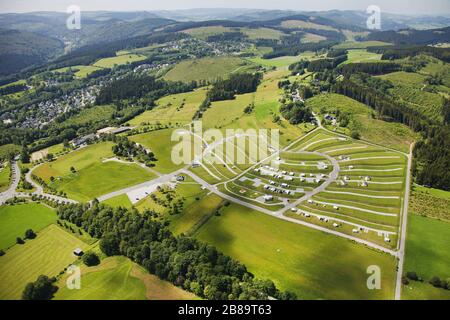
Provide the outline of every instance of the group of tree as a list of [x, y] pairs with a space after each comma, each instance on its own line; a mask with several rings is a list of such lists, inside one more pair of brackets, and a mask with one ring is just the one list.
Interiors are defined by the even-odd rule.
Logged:
[[22, 300], [50, 300], [59, 288], [53, 284], [57, 281], [55, 278], [50, 278], [44, 275], [40, 275], [35, 282], [31, 282], [27, 284], [22, 294]]
[[378, 62], [368, 62], [364, 63], [350, 63], [339, 66], [339, 72], [345, 75], [351, 75], [355, 73], [364, 73], [372, 75], [380, 75], [384, 74], [398, 71], [402, 70], [402, 65], [397, 63], [387, 62], [382, 63]]
[[242, 264], [221, 253], [214, 247], [183, 235], [175, 236], [168, 230], [166, 222], [155, 219], [150, 211], [139, 213], [135, 209], [113, 208], [94, 201], [91, 205], [75, 204], [60, 205], [57, 210], [58, 218], [67, 220], [82, 228], [93, 237], [100, 238], [100, 248], [106, 256], [123, 255], [142, 266], [151, 273], [199, 296], [208, 299], [266, 299], [270, 296], [279, 299], [296, 299], [295, 294], [286, 291], [282, 292], [277, 289], [272, 281], [256, 279]]
[[387, 60], [402, 59], [408, 57], [412, 57], [423, 54], [427, 54], [446, 62], [450, 62], [450, 48], [444, 48], [428, 46], [401, 45], [397, 46], [393, 46], [371, 47], [366, 50], [374, 53], [382, 54], [381, 60]]
[[292, 124], [295, 125], [301, 123], [309, 122], [314, 118], [310, 109], [304, 105], [305, 104], [299, 101], [294, 102], [290, 101], [290, 102], [283, 104], [280, 108], [281, 115]]
[[227, 32], [214, 35], [208, 36], [206, 40], [208, 42], [239, 42], [244, 40], [248, 38], [248, 36], [241, 32], [237, 31], [233, 32]]
[[412, 29], [397, 31], [392, 30], [384, 31], [372, 32], [367, 36], [365, 40], [376, 41], [380, 41], [384, 42], [393, 43], [397, 45], [420, 45], [425, 46], [439, 43], [443, 43], [447, 42], [450, 37], [450, 27], [446, 27], [444, 28], [436, 29], [418, 30]]
[[147, 100], [152, 102], [165, 95], [191, 91], [196, 87], [196, 83], [191, 83], [187, 84], [182, 82], [167, 82], [163, 80], [158, 80], [154, 77], [149, 75], [140, 75], [130, 74], [112, 82], [102, 87], [96, 99], [96, 104], [102, 105], [126, 99], [141, 98], [145, 97]]
[[19, 84], [10, 85], [0, 88], [0, 96], [2, 95], [6, 95], [15, 93], [27, 90], [27, 85], [21, 83]]
[[303, 52], [310, 51], [317, 52], [323, 50], [327, 50], [338, 43], [334, 41], [323, 40], [325, 41], [320, 41], [316, 43], [305, 43], [297, 42], [294, 44], [277, 44], [273, 46], [273, 51], [263, 55], [263, 58], [270, 59], [279, 57], [284, 56], [294, 56], [298, 55]]
[[413, 173], [417, 183], [428, 186], [446, 190], [450, 190], [450, 103], [447, 99], [442, 109], [443, 123], [439, 123], [423, 115], [415, 108], [401, 101], [390, 95], [387, 91], [389, 84], [382, 81], [374, 80], [368, 80], [367, 76], [354, 75], [350, 78], [346, 77], [341, 81], [337, 81], [331, 88], [332, 91], [347, 96], [371, 107], [375, 110], [382, 119], [389, 121], [395, 121], [407, 125], [415, 131], [420, 132], [423, 138], [416, 143], [414, 151]]
[[153, 167], [155, 162], [157, 160], [153, 152], [146, 149], [142, 146], [130, 140], [126, 137], [122, 136], [110, 135], [106, 135], [103, 139], [108, 140], [115, 142], [115, 144], [112, 148], [113, 152], [116, 156], [126, 158], [130, 160], [134, 159], [144, 164], [149, 167]]
[[227, 79], [222, 79], [217, 81], [212, 88], [208, 91], [206, 99], [210, 101], [210, 102], [215, 101], [227, 100], [234, 99], [236, 94], [243, 94], [253, 92], [255, 92], [262, 78], [262, 73], [236, 73], [238, 74], [233, 74]]

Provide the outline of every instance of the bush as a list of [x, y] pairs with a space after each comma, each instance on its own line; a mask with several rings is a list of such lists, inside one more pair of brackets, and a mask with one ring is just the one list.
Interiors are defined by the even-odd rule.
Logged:
[[442, 283], [439, 277], [435, 276], [428, 282], [432, 285], [437, 288], [438, 288], [442, 287]]
[[16, 238], [16, 243], [19, 244], [24, 244], [25, 243], [23, 239], [19, 237]]
[[95, 266], [99, 264], [100, 263], [100, 259], [99, 258], [96, 254], [92, 252], [88, 252], [83, 256], [82, 260], [85, 265], [89, 267], [91, 266]]
[[28, 239], [32, 239], [36, 238], [36, 234], [35, 233], [32, 229], [27, 229], [29, 230], [26, 230], [25, 234], [25, 238]]
[[25, 288], [22, 294], [22, 300], [50, 300], [53, 296], [53, 295], [59, 288], [53, 284], [55, 280], [51, 279], [44, 275], [40, 275], [36, 281], [28, 283]]
[[5, 255], [5, 251], [4, 250], [0, 250], [0, 257], [4, 255]]
[[416, 272], [412, 271], [406, 273], [406, 277], [410, 280], [416, 281], [420, 281], [421, 280], [419, 276], [418, 276]]
[[409, 281], [407, 277], [402, 277], [402, 279], [401, 280], [403, 285], [408, 285], [409, 283]]

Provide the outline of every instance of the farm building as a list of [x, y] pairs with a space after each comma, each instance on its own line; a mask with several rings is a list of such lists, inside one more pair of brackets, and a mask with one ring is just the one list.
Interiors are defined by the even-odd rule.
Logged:
[[74, 255], [79, 256], [81, 256], [85, 253], [81, 250], [83, 249], [77, 248], [73, 251]]

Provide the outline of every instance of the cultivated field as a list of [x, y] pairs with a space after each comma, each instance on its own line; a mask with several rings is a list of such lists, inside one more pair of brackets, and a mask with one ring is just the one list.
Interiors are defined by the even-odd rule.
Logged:
[[0, 300], [9, 299], [20, 299], [23, 290], [27, 283], [36, 280], [39, 275], [56, 276], [65, 268], [77, 259], [73, 253], [73, 249], [80, 248], [85, 251], [89, 248], [89, 246], [71, 234], [53, 224], [40, 231], [35, 239], [26, 241], [24, 245], [17, 245], [6, 251], [5, 255], [0, 257]]
[[421, 186], [417, 185], [413, 185], [410, 199], [409, 210], [413, 213], [417, 215], [433, 218], [450, 222], [450, 192], [438, 189], [428, 188]]

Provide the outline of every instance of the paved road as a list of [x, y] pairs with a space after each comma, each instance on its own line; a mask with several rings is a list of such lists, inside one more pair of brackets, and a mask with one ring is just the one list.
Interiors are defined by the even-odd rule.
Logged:
[[145, 182], [140, 184], [129, 187], [114, 191], [110, 193], [101, 196], [97, 198], [100, 202], [124, 194], [131, 192], [135, 190], [140, 189], [145, 187], [149, 187], [155, 184], [160, 184], [169, 182], [171, 179], [180, 174], [184, 172], [184, 168], [166, 175], [161, 175], [157, 178]]
[[333, 169], [326, 180], [326, 181], [316, 188], [309, 192], [305, 193], [305, 195], [295, 201], [296, 202], [291, 203], [281, 210], [281, 213], [285, 212], [291, 209], [297, 207], [301, 203], [309, 199], [316, 194], [322, 192], [332, 183], [337, 179], [339, 174], [340, 168], [337, 160], [331, 157], [326, 154], [318, 152], [311, 152], [301, 151], [297, 153], [315, 154], [322, 156], [326, 158], [330, 161], [333, 166]]
[[11, 162], [11, 182], [9, 188], [5, 191], [1, 193], [0, 194], [0, 205], [1, 205], [11, 198], [14, 198], [16, 195], [15, 191], [18, 186], [20, 179], [20, 169], [15, 160], [14, 160], [12, 161]]
[[412, 153], [414, 146], [414, 142], [410, 146], [410, 151], [408, 157], [408, 163], [406, 175], [406, 184], [404, 201], [403, 208], [403, 212], [401, 226], [399, 242], [398, 259], [399, 259], [398, 266], [396, 283], [395, 296], [396, 301], [401, 299], [401, 289], [402, 285], [401, 281], [403, 274], [405, 247], [407, 228], [408, 209], [411, 179]]
[[25, 180], [29, 182], [36, 190], [34, 192], [30, 193], [16, 193], [17, 196], [22, 197], [28, 197], [30, 194], [38, 196], [42, 196], [57, 202], [64, 203], [72, 203], [74, 204], [79, 202], [68, 198], [58, 196], [50, 194], [44, 192], [43, 187], [37, 183], [32, 179], [32, 172], [38, 167], [43, 164], [39, 164], [28, 171], [25, 176]]

